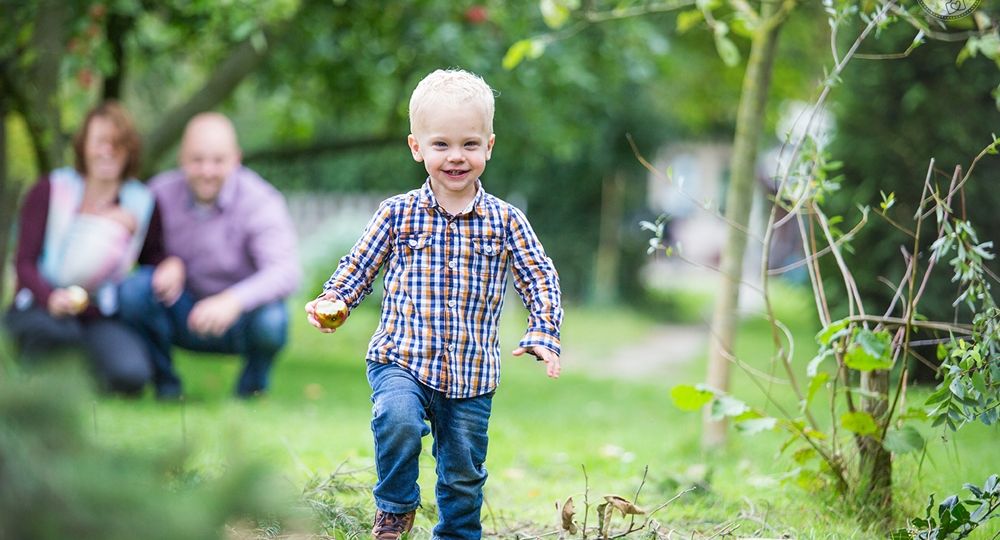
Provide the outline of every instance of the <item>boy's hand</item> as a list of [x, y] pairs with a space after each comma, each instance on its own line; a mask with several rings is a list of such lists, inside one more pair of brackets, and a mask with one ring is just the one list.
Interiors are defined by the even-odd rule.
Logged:
[[307, 315], [307, 319], [309, 323], [323, 333], [332, 333], [336, 331], [336, 329], [323, 326], [320, 322], [316, 315], [315, 308], [317, 303], [324, 300], [337, 300], [338, 298], [332, 294], [328, 294], [315, 299], [307, 303], [304, 308]]
[[560, 371], [560, 359], [559, 355], [544, 347], [536, 346], [526, 348], [522, 347], [517, 348], [511, 353], [515, 356], [521, 356], [526, 353], [531, 353], [546, 364], [547, 368], [547, 375], [551, 378], [555, 379], [559, 377]]

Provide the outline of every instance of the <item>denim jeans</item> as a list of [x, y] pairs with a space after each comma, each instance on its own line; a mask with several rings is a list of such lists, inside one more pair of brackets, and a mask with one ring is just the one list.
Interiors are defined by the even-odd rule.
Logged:
[[188, 317], [196, 301], [190, 291], [184, 291], [172, 306], [167, 307], [157, 300], [152, 289], [152, 267], [142, 267], [122, 283], [119, 289], [119, 318], [134, 326], [146, 341], [154, 369], [154, 380], [158, 396], [171, 397], [181, 394], [181, 382], [173, 366], [171, 349], [174, 345], [193, 351], [241, 355], [244, 360], [244, 367], [234, 391], [240, 396], [249, 396], [268, 389], [270, 369], [277, 354], [287, 342], [288, 312], [283, 300], [264, 305], [244, 314], [222, 336], [201, 336], [191, 332], [187, 324]]
[[377, 507], [385, 512], [402, 513], [417, 509], [420, 501], [418, 478], [422, 436], [432, 433], [434, 438], [432, 452], [436, 460], [437, 485], [436, 490], [439, 520], [433, 531], [433, 539], [464, 540], [480, 539], [482, 534], [480, 515], [483, 498], [482, 489], [488, 475], [484, 465], [488, 443], [487, 431], [493, 394], [463, 399], [451, 399], [421, 383], [407, 370], [393, 363], [384, 364], [368, 361], [367, 376], [372, 389], [373, 414], [372, 427], [375, 443], [377, 482], [373, 492]]

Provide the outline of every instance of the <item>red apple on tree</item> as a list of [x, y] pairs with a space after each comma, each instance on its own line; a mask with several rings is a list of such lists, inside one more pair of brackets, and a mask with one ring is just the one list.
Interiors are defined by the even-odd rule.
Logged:
[[485, 6], [481, 5], [473, 5], [466, 10], [465, 17], [468, 22], [472, 24], [480, 24], [486, 22], [488, 18], [488, 12]]

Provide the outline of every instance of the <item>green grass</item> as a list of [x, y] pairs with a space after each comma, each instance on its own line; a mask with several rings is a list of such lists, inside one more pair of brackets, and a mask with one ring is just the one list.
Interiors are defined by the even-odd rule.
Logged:
[[[727, 449], [707, 455], [699, 446], [701, 414], [681, 413], [670, 404], [669, 390], [674, 384], [699, 382], [704, 376], [703, 357], [653, 380], [621, 381], [595, 377], [585, 367], [646, 336], [657, 323], [634, 311], [621, 308], [588, 309], [570, 305], [566, 315], [563, 343], [578, 356], [563, 357], [564, 373], [558, 381], [549, 380], [534, 361], [507, 356], [491, 422], [485, 525], [509, 531], [524, 523], [537, 533], [555, 529], [555, 503], [573, 495], [581, 519], [586, 486], [592, 503], [605, 494], [616, 493], [631, 498], [642, 481], [644, 468], [649, 467], [638, 503], [648, 508], [656, 506], [692, 483], [705, 487], [683, 497], [655, 515], [664, 527], [707, 535], [737, 523], [739, 535], [781, 536], [784, 532], [798, 538], [867, 538], [873, 535], [856, 522], [845, 506], [782, 481], [790, 461], [776, 457], [783, 437], [769, 433], [746, 437], [734, 434]], [[274, 369], [272, 391], [263, 399], [243, 402], [230, 397], [239, 366], [235, 358], [180, 354], [177, 361], [188, 392], [185, 403], [158, 403], [148, 396], [139, 400], [97, 399], [88, 412], [88, 423], [101, 446], [146, 452], [180, 445], [190, 449], [187, 466], [196, 473], [210, 477], [224, 471], [233, 456], [264, 460], [279, 470], [296, 490], [346, 464], [352, 468], [368, 468], [372, 459], [369, 389], [364, 374], [364, 351], [378, 317], [376, 297], [371, 299], [334, 335], [321, 335], [306, 324], [298, 301], [292, 304], [291, 344]], [[997, 429], [974, 425], [960, 432], [946, 445], [935, 440], [944, 433], [922, 426], [921, 430], [933, 443], [923, 461], [905, 455], [896, 461], [896, 499], [902, 515], [918, 513], [932, 491], [938, 499], [960, 491], [964, 481], [979, 483], [1000, 469]], [[779, 316], [788, 321], [796, 340], [796, 364], [803, 367], [813, 353], [814, 311], [800, 293], [782, 292]], [[767, 324], [751, 318], [741, 326], [736, 353], [759, 370], [770, 371], [771, 339]], [[516, 300], [508, 302], [500, 341], [506, 352], [515, 347], [525, 316]], [[734, 368], [733, 393], [763, 409], [768, 405], [744, 371]], [[433, 461], [425, 455], [421, 482], [424, 505], [433, 506]], [[786, 386], [773, 385], [780, 402], [794, 404]], [[424, 532], [434, 524], [424, 515], [417, 522]], [[370, 505], [364, 494], [350, 500]], [[596, 524], [592, 507], [589, 524]]]

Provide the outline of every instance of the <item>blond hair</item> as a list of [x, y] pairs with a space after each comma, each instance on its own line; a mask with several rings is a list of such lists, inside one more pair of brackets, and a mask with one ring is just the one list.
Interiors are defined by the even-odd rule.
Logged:
[[423, 111], [430, 104], [443, 102], [451, 104], [467, 103], [481, 107], [485, 126], [489, 134], [493, 132], [493, 120], [495, 107], [493, 89], [479, 76], [461, 69], [438, 69], [427, 75], [418, 83], [411, 96], [409, 104], [409, 115], [411, 132], [415, 132]]

